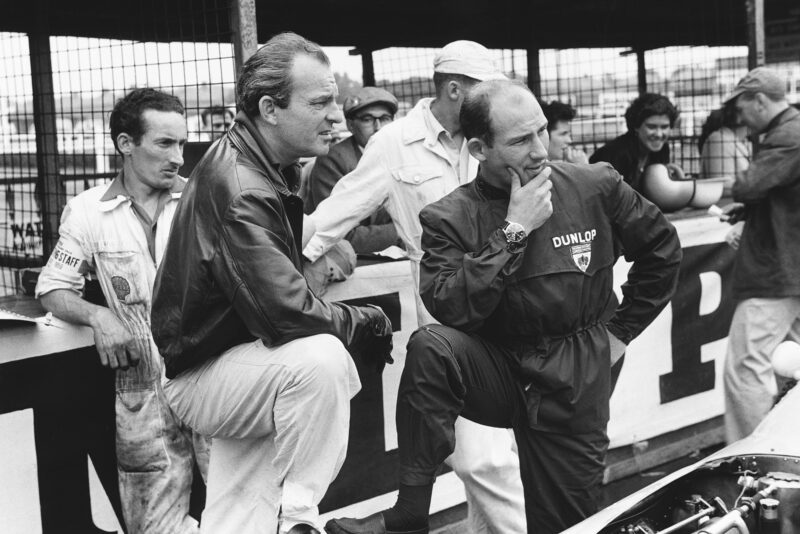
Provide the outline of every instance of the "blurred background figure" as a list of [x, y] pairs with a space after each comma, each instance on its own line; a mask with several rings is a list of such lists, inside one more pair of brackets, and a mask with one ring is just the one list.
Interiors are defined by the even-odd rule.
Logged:
[[203, 110], [201, 114], [203, 125], [203, 132], [210, 136], [210, 141], [214, 141], [220, 138], [228, 129], [232, 123], [234, 118], [234, 114], [232, 110], [223, 106], [212, 106]]
[[588, 163], [588, 156], [580, 149], [572, 146], [571, 123], [577, 113], [571, 105], [558, 101], [552, 101], [548, 104], [543, 104], [542, 109], [548, 121], [547, 129], [550, 137], [550, 143], [548, 151], [548, 160], [553, 161], [566, 161], [572, 163]]
[[698, 147], [701, 157], [701, 178], [729, 178], [729, 182], [725, 186], [724, 196], [729, 194], [736, 175], [747, 170], [752, 156], [752, 145], [747, 137], [748, 131], [747, 127], [739, 121], [735, 106], [729, 102], [719, 109], [712, 111], [702, 127], [698, 142]]
[[668, 164], [670, 160], [670, 151], [668, 143], [671, 131], [679, 116], [679, 111], [666, 96], [654, 93], [646, 93], [634, 99], [624, 114], [628, 132], [610, 141], [593, 153], [589, 160], [592, 163], [603, 161], [609, 162], [636, 191], [642, 192], [642, 175], [647, 166], [653, 164]]

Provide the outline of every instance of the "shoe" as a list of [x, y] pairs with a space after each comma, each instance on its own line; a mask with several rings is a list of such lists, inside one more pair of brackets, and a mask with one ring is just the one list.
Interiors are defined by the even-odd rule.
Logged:
[[381, 511], [361, 519], [348, 518], [332, 519], [326, 524], [325, 529], [328, 534], [428, 534], [429, 530], [427, 526], [419, 529], [398, 531], [394, 530], [387, 530], [382, 512]]

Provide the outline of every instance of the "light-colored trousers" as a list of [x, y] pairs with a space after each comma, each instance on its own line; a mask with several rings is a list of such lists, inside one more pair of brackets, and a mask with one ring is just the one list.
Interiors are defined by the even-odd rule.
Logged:
[[[208, 441], [181, 422], [172, 411], [162, 388], [163, 365], [160, 356], [154, 351], [140, 361], [139, 366], [116, 372], [116, 447], [118, 480], [123, 517], [129, 534], [196, 534], [199, 530], [197, 521], [189, 515], [190, 496], [193, 479], [193, 468], [196, 461], [202, 477], [206, 477], [208, 465]], [[148, 344], [149, 335], [141, 340], [144, 347]]]
[[201, 519], [201, 533], [267, 534], [288, 532], [295, 525], [306, 524], [324, 532], [318, 513], [318, 504], [340, 469], [346, 454], [351, 399], [361, 388], [354, 363], [341, 342], [331, 335], [322, 334], [298, 339], [277, 347], [267, 348], [260, 340], [239, 345], [167, 382], [164, 389], [176, 414], [192, 428], [213, 438], [209, 470], [206, 506]]
[[777, 390], [776, 378], [771, 364], [773, 352], [779, 343], [787, 339], [800, 341], [800, 297], [781, 298], [751, 298], [739, 302], [735, 310], [730, 329], [724, 373], [726, 440], [731, 443], [749, 435], [763, 419], [772, 407]]

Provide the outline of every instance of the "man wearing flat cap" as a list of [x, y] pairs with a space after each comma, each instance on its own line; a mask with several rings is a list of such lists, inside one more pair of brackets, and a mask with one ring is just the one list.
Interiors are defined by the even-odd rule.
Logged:
[[[480, 81], [506, 78], [497, 68], [491, 52], [478, 43], [462, 40], [447, 44], [433, 57], [435, 98], [423, 98], [405, 117], [385, 126], [372, 137], [355, 170], [339, 180], [328, 198], [321, 202], [309, 218], [317, 230], [304, 248], [303, 255], [314, 262], [364, 219], [383, 207], [390, 216], [411, 260], [413, 278], [417, 286], [422, 231], [418, 215], [424, 206], [439, 199], [474, 178], [479, 164], [470, 156], [459, 122], [459, 112], [467, 90]], [[449, 462], [465, 485], [470, 516], [470, 525], [473, 532], [522, 533], [526, 532], [522, 487], [519, 472], [519, 460], [513, 449], [512, 434], [505, 429], [489, 428], [459, 417], [456, 423], [457, 446]], [[417, 297], [418, 322], [421, 326], [435, 321]]]
[[[355, 169], [370, 138], [383, 127], [392, 122], [399, 106], [397, 100], [390, 92], [376, 87], [363, 87], [345, 100], [343, 107], [347, 128], [353, 135], [330, 148], [329, 154], [317, 158], [309, 176], [304, 202], [304, 211], [308, 214], [312, 213], [320, 202], [329, 196], [334, 186], [342, 177]], [[381, 208], [350, 231], [346, 237], [357, 254], [366, 254], [379, 251], [398, 243], [398, 237], [390, 216]]]
[[728, 211], [729, 222], [745, 221], [734, 266], [733, 297], [738, 301], [731, 324], [724, 372], [726, 437], [729, 443], [749, 435], [771, 408], [777, 389], [776, 378], [771, 365], [771, 355], [778, 344], [787, 339], [800, 341], [800, 231], [800, 113], [789, 104], [786, 98], [786, 81], [780, 74], [770, 68], [760, 67], [749, 72], [724, 101], [734, 103], [740, 121], [760, 137], [750, 167], [736, 176], [732, 191], [735, 203]]

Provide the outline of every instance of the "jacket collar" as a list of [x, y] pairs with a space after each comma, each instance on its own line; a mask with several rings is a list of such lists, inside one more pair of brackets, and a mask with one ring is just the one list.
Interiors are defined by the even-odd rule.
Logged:
[[[103, 212], [111, 211], [120, 205], [128, 201], [132, 201], [133, 197], [125, 186], [124, 177], [124, 170], [120, 170], [103, 195], [100, 199], [100, 211]], [[178, 176], [169, 191], [172, 200], [179, 200], [187, 182], [186, 178]]]
[[434, 116], [430, 109], [433, 98], [425, 98], [420, 100], [417, 104], [408, 114], [403, 122], [403, 134], [402, 136], [404, 144], [410, 144], [424, 139], [426, 146], [435, 146], [438, 142], [438, 138], [441, 132], [447, 132]]
[[764, 132], [767, 133], [779, 125], [797, 116], [800, 112], [791, 105], [789, 107], [782, 111], [771, 120]]
[[275, 173], [268, 173], [277, 189], [283, 195], [297, 194], [300, 183], [300, 166], [298, 162], [281, 169], [274, 152], [260, 133], [252, 120], [245, 113], [240, 111], [235, 118], [234, 124], [227, 134], [241, 152], [245, 153], [264, 169], [273, 169]]
[[477, 176], [472, 183], [478, 194], [489, 200], [495, 200], [510, 199], [510, 192], [503, 189], [498, 188], [486, 181], [482, 174], [482, 169], [479, 167]]

